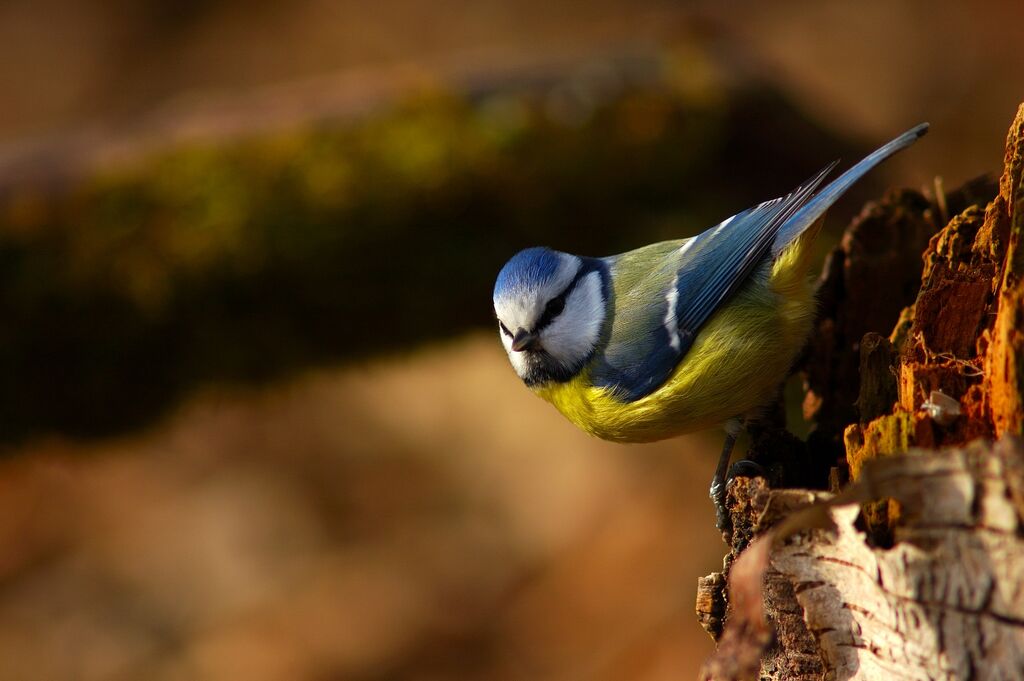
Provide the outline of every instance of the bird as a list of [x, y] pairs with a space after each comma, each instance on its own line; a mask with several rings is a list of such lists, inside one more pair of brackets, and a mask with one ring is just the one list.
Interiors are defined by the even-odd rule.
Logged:
[[614, 442], [651, 442], [717, 426], [725, 426], [725, 439], [710, 489], [720, 530], [726, 524], [725, 494], [728, 468], [737, 436], [772, 401], [810, 334], [816, 309], [815, 290], [808, 272], [812, 247], [827, 210], [853, 185], [878, 164], [926, 134], [930, 125], [921, 123], [883, 145], [824, 186], [823, 182], [839, 163], [833, 162], [789, 193], [735, 214], [694, 237], [657, 242], [609, 257], [587, 257], [535, 246], [515, 253], [499, 271], [492, 294], [499, 335], [514, 370], [525, 385], [587, 433]]

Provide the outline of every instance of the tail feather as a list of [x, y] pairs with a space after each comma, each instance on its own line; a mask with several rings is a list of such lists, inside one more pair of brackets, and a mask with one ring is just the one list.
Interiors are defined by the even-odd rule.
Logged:
[[778, 257], [786, 248], [793, 241], [812, 225], [854, 184], [877, 165], [895, 153], [911, 145], [928, 131], [929, 123], [921, 123], [876, 150], [846, 171], [835, 180], [820, 190], [780, 228], [773, 242], [772, 249], [773, 256]]

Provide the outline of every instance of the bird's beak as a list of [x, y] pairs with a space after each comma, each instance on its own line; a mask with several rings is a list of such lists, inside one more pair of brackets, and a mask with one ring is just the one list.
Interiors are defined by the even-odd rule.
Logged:
[[535, 349], [538, 347], [538, 335], [521, 328], [515, 332], [512, 342], [512, 349], [517, 352]]

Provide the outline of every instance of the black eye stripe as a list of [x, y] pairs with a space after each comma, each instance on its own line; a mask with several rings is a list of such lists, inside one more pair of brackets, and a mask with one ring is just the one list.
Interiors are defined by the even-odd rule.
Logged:
[[501, 320], [498, 320], [499, 325], [501, 332], [511, 338], [513, 335], [511, 332]]
[[535, 331], [539, 331], [548, 326], [564, 309], [568, 297], [582, 279], [590, 271], [582, 266], [573, 279], [559, 295], [549, 301], [541, 317], [538, 321], [536, 325]]
[[564, 310], [565, 304], [569, 291], [566, 291], [548, 302], [542, 315], [537, 323], [537, 330], [543, 329], [547, 326]]

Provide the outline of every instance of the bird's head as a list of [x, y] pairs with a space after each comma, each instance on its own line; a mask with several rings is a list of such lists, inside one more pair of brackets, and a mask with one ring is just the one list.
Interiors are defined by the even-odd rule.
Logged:
[[601, 262], [539, 247], [523, 250], [512, 257], [500, 271], [494, 289], [493, 302], [502, 342], [516, 371], [526, 384], [532, 386], [554, 381], [567, 381], [579, 371], [592, 355], [600, 337], [606, 314], [606, 273]]

